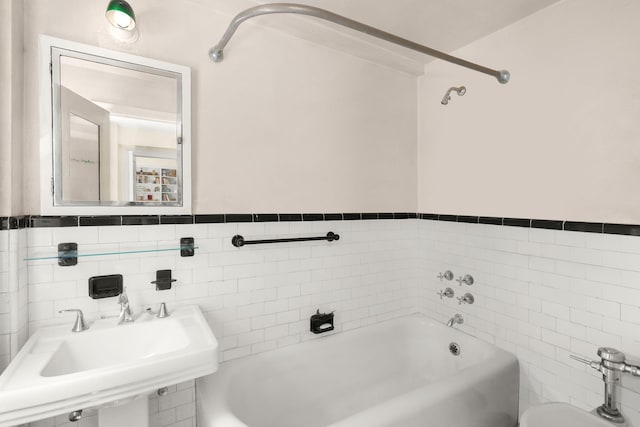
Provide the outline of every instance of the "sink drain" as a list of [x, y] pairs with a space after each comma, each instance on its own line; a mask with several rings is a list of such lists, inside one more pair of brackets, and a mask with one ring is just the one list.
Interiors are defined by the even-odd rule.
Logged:
[[457, 356], [459, 355], [461, 350], [459, 344], [455, 343], [456, 342], [451, 342], [449, 345], [449, 350], [453, 355]]

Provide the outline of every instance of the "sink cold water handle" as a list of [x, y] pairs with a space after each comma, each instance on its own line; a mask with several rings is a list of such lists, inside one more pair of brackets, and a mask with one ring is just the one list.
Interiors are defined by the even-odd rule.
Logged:
[[60, 310], [59, 313], [70, 312], [74, 312], [77, 314], [75, 322], [72, 328], [72, 332], [81, 332], [90, 328], [85, 324], [83, 313], [80, 309], [63, 309], [65, 310]]

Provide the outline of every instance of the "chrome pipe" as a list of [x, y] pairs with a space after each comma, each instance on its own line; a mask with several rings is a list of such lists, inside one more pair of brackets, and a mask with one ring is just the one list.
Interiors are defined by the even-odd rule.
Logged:
[[261, 15], [285, 13], [306, 15], [329, 21], [375, 37], [419, 52], [457, 65], [495, 77], [501, 84], [506, 84], [510, 78], [510, 73], [506, 70], [494, 70], [445, 53], [400, 37], [354, 20], [345, 17], [320, 8], [305, 5], [288, 3], [272, 3], [249, 8], [235, 16], [219, 42], [208, 52], [212, 61], [219, 62], [223, 60], [223, 50], [241, 23], [247, 20]]

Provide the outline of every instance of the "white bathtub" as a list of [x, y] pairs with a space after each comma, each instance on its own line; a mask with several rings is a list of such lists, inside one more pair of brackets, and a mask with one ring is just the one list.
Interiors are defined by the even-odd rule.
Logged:
[[[411, 426], [430, 427], [513, 427], [517, 426], [519, 379], [517, 359], [511, 354], [475, 338], [419, 315], [414, 315], [331, 336], [221, 364], [218, 373], [196, 380], [198, 427], [318, 427], [322, 426], [343, 427]], [[449, 350], [450, 342], [456, 342], [461, 350], [459, 356], [453, 356]]]

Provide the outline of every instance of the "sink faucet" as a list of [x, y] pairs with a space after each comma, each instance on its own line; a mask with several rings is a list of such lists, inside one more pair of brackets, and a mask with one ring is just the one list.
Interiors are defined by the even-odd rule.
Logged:
[[65, 310], [60, 310], [59, 313], [70, 312], [75, 312], [77, 315], [75, 322], [72, 329], [72, 332], [81, 332], [89, 328], [86, 324], [84, 319], [83, 312], [79, 309], [63, 309]]
[[118, 300], [118, 304], [122, 307], [120, 313], [118, 317], [118, 325], [125, 323], [129, 323], [134, 322], [133, 314], [130, 308], [128, 298], [126, 294], [126, 288], [119, 296]]
[[464, 322], [464, 321], [463, 317], [459, 314], [455, 314], [447, 323], [448, 328], [449, 327], [451, 327], [455, 324], [463, 324]]
[[579, 361], [602, 373], [604, 384], [604, 403], [596, 409], [597, 414], [608, 421], [618, 424], [624, 423], [625, 419], [618, 409], [618, 400], [617, 391], [615, 386], [620, 383], [622, 373], [629, 373], [632, 375], [640, 377], [640, 366], [638, 366], [626, 363], [626, 357], [623, 353], [613, 348], [607, 347], [601, 347], [596, 351], [601, 361], [593, 361], [579, 356], [569, 355], [573, 359]]

